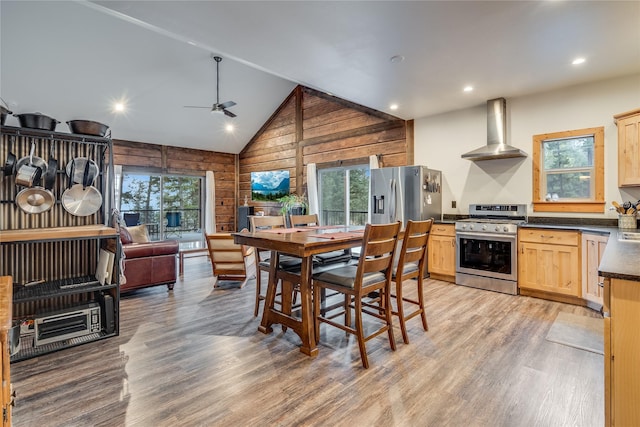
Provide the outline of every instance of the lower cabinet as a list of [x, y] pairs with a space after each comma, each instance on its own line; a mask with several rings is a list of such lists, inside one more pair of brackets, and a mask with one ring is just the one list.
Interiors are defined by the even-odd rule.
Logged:
[[598, 267], [607, 244], [608, 236], [582, 232], [582, 237], [582, 297], [585, 301], [587, 306], [595, 310], [601, 310], [603, 302], [603, 279], [598, 273]]
[[580, 235], [578, 231], [559, 231], [544, 229], [523, 228], [519, 230], [518, 277], [518, 284], [521, 294], [546, 297], [566, 302], [581, 303], [582, 286], [581, 282]]
[[605, 403], [605, 426], [640, 426], [640, 327], [640, 282], [613, 278], [605, 280], [604, 301], [605, 321], [604, 325]]
[[428, 270], [432, 278], [451, 282], [455, 282], [455, 269], [456, 249], [455, 228], [453, 224], [435, 224], [432, 228], [429, 236], [428, 253]]

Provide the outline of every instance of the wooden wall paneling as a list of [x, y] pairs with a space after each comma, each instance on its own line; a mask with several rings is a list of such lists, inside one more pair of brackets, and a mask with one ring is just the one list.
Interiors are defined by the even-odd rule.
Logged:
[[413, 165], [415, 161], [414, 156], [414, 120], [408, 120], [406, 123], [406, 157], [407, 165]]
[[333, 150], [346, 148], [350, 147], [355, 149], [364, 146], [375, 145], [386, 142], [398, 142], [405, 143], [405, 128], [401, 124], [394, 123], [386, 126], [394, 126], [389, 129], [378, 130], [368, 133], [354, 132], [354, 136], [348, 136], [348, 134], [344, 134], [338, 139], [330, 140], [323, 142], [316, 140], [303, 141], [305, 155], [311, 155]]
[[296, 172], [295, 176], [296, 178], [295, 187], [291, 182], [290, 184], [297, 194], [301, 195], [305, 193], [303, 189], [304, 185], [304, 167], [302, 149], [300, 142], [303, 138], [304, 126], [304, 120], [302, 102], [303, 102], [302, 87], [298, 85], [295, 90], [296, 91], [295, 104], [295, 123], [296, 161]]

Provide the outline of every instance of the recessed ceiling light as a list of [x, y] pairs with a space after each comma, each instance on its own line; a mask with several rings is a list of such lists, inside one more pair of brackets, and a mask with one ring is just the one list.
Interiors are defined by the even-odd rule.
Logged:
[[465, 86], [463, 89], [464, 92], [472, 92], [474, 90], [473, 86], [467, 85], [469, 86]]
[[121, 102], [116, 102], [114, 105], [114, 111], [117, 112], [124, 112], [126, 108], [125, 104]]
[[398, 63], [404, 61], [405, 57], [401, 55], [395, 55], [390, 58], [390, 62], [394, 63]]
[[582, 64], [587, 60], [583, 57], [578, 57], [580, 58], [577, 58], [572, 61], [572, 65], [578, 65]]
[[225, 130], [228, 132], [232, 132], [234, 131], [234, 127], [233, 124], [230, 123], [225, 126]]
[[396, 103], [392, 104], [388, 107], [392, 110], [397, 110], [399, 108], [398, 104], [394, 104]]

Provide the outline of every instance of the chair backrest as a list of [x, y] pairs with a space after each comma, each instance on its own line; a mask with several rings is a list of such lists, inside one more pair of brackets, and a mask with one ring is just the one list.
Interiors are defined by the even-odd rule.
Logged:
[[358, 267], [357, 275], [356, 286], [362, 286], [362, 279], [366, 273], [381, 272], [385, 275], [387, 281], [391, 279], [393, 264], [397, 241], [400, 230], [401, 222], [386, 224], [367, 224], [365, 228]]
[[281, 215], [277, 216], [251, 216], [250, 219], [252, 230], [255, 231], [261, 229], [282, 228], [286, 227], [285, 217]]
[[167, 212], [165, 216], [166, 216], [167, 222], [167, 227], [180, 227], [181, 225], [181, 212]]
[[246, 267], [244, 261], [244, 257], [250, 254], [242, 245], [235, 243], [232, 235], [228, 233], [217, 233], [213, 234], [205, 234], [205, 238], [210, 258], [212, 263], [214, 276], [242, 276], [246, 275]]
[[139, 224], [140, 212], [135, 212], [137, 213], [124, 213], [123, 215], [124, 223], [125, 221], [126, 226], [135, 226]]
[[405, 265], [408, 263], [418, 263], [418, 273], [423, 276], [425, 259], [429, 234], [434, 220], [432, 217], [431, 219], [420, 221], [415, 221], [409, 220], [405, 229], [403, 240], [398, 261], [398, 268], [396, 276], [401, 276]]
[[306, 215], [290, 215], [290, 223], [292, 227], [301, 226], [319, 226], [318, 218], [317, 214], [310, 214]]

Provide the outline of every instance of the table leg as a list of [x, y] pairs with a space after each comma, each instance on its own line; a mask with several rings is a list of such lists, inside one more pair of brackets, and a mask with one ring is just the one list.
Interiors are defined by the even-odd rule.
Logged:
[[[261, 332], [267, 334], [272, 332], [271, 326], [273, 322], [271, 318], [271, 314], [274, 307], [275, 297], [277, 285], [277, 270], [279, 263], [279, 253], [276, 251], [271, 251], [269, 274], [268, 283], [261, 324], [257, 329]], [[259, 269], [257, 274], [260, 274]]]
[[302, 343], [300, 350], [301, 352], [310, 356], [317, 356], [318, 350], [315, 339], [314, 324], [311, 290], [311, 256], [302, 258], [300, 291], [301, 303], [301, 330], [299, 333]]

